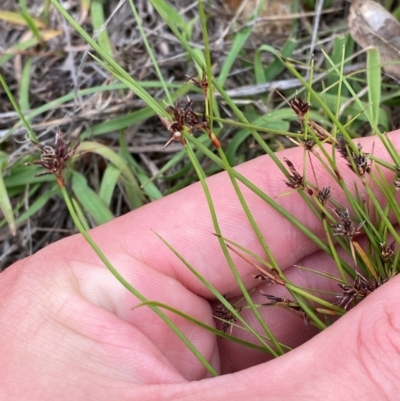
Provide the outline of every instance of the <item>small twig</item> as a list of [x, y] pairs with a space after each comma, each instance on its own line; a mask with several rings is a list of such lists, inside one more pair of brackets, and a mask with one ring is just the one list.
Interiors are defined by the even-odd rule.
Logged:
[[[315, 47], [319, 28], [322, 11], [324, 0], [317, 0], [315, 16], [314, 21], [313, 31], [312, 35], [310, 48], [309, 59], [308, 64], [311, 65], [312, 59], [314, 56]], [[305, 79], [308, 80], [310, 72], [308, 69], [306, 75]]]

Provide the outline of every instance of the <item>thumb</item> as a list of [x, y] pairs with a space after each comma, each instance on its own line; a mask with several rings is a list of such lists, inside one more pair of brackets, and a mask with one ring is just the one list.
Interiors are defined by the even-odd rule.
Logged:
[[331, 326], [306, 343], [278, 359], [232, 374], [188, 384], [184, 395], [177, 389], [176, 394], [173, 384], [170, 389], [174, 395], [171, 399], [179, 400], [186, 399], [227, 399], [231, 401], [249, 399], [253, 401], [280, 400], [321, 400], [323, 395], [324, 401], [337, 400], [390, 400], [397, 399], [400, 392], [400, 311], [398, 307], [400, 299], [400, 277], [395, 277], [372, 293], [356, 307]]

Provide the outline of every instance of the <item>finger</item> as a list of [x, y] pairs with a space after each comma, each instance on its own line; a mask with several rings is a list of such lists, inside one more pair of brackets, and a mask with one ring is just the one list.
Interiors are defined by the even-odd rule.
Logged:
[[[93, 231], [93, 235], [102, 247], [108, 249], [110, 253], [123, 252], [166, 274], [179, 280], [189, 289], [204, 297], [210, 294], [204, 287], [155, 235], [153, 230], [164, 238], [178, 251], [208, 280], [222, 293], [229, 295], [237, 293], [237, 285], [230, 271], [217, 239], [211, 234], [215, 231], [203, 190], [199, 184], [195, 184], [175, 194], [150, 204]], [[317, 250], [317, 246], [276, 211], [250, 190], [242, 186], [242, 190], [254, 218], [264, 236], [266, 242], [281, 268], [284, 269]], [[226, 173], [222, 173], [207, 179], [223, 236], [237, 242], [259, 255], [263, 255], [263, 251], [239, 202]], [[238, 171], [272, 198], [287, 191], [282, 172], [268, 156], [263, 156], [237, 167]], [[277, 198], [276, 202], [320, 237], [324, 237], [324, 229], [319, 218], [309, 209], [298, 193], [294, 192], [287, 196]], [[322, 165], [314, 158], [313, 164], [320, 188], [329, 185], [333, 186], [333, 196], [339, 203], [346, 204], [345, 196]], [[377, 137], [359, 139], [365, 152], [372, 152], [379, 158], [389, 160], [386, 150]], [[342, 158], [337, 158], [338, 168], [351, 191], [354, 191], [354, 182], [358, 183], [358, 189], [363, 195], [364, 191], [357, 177]], [[284, 156], [291, 160], [298, 170], [302, 172], [303, 154], [302, 148], [296, 148], [277, 153], [281, 160]], [[255, 283], [250, 276], [253, 267], [236, 256], [232, 256], [245, 283], [250, 286]], [[395, 145], [400, 142], [399, 131], [392, 133], [391, 138]], [[389, 180], [393, 177], [393, 173], [383, 168], [384, 173]], [[380, 203], [385, 200], [377, 189], [376, 194]], [[310, 167], [308, 177], [312, 176]]]
[[[258, 309], [264, 321], [271, 330], [273, 334], [282, 344], [293, 349], [307, 341], [321, 331], [310, 322], [306, 322], [302, 311], [295, 311], [280, 306], [264, 305], [271, 303], [265, 295], [269, 295], [293, 301], [293, 295], [283, 286], [262, 282], [252, 294], [252, 298], [255, 304], [264, 306]], [[333, 258], [328, 257], [324, 251], [318, 251], [301, 259], [296, 265], [286, 268], [285, 275], [288, 280], [299, 288], [308, 288], [309, 292], [330, 303], [337, 305], [339, 301], [337, 296], [343, 293], [343, 289], [338, 286], [338, 281], [327, 277], [338, 277], [338, 268]], [[221, 372], [226, 373], [232, 373], [273, 359], [272, 355], [247, 348], [231, 341], [219, 339], [218, 343], [221, 356]], [[238, 324], [230, 327], [231, 335], [254, 343], [254, 336]], [[240, 314], [249, 325], [259, 332], [264, 332], [262, 328], [251, 310], [245, 308]], [[352, 265], [352, 257], [342, 248], [338, 245], [336, 251], [340, 258]], [[233, 305], [247, 305], [240, 296], [228, 300]], [[358, 237], [357, 241], [363, 249], [368, 249], [367, 237]], [[314, 303], [314, 307], [320, 307], [319, 303]], [[222, 324], [218, 322], [218, 326], [222, 331]]]
[[[0, 276], [0, 291], [3, 301], [0, 306], [0, 322], [8, 322], [7, 336], [14, 347], [22, 350], [36, 346], [35, 353], [40, 356], [41, 350], [36, 344], [48, 341], [48, 349], [58, 345], [59, 339], [50, 337], [52, 330], [57, 336], [64, 337], [67, 345], [59, 349], [59, 354], [69, 353], [71, 347], [88, 339], [87, 348], [80, 349], [70, 355], [79, 366], [91, 363], [96, 364], [97, 351], [110, 358], [109, 365], [119, 364], [119, 372], [131, 371], [133, 381], [137, 379], [145, 383], [168, 382], [171, 375], [175, 382], [178, 373], [187, 380], [198, 380], [207, 375], [207, 371], [185, 344], [156, 313], [147, 306], [135, 308], [141, 301], [128, 291], [104, 268], [100, 268], [94, 257], [94, 263], [87, 263], [93, 253], [84, 247], [77, 247], [64, 258], [55, 244], [5, 270]], [[150, 300], [157, 300], [209, 326], [213, 325], [212, 311], [208, 302], [190, 291], [179, 282], [139, 262], [126, 262], [127, 256], [122, 255], [120, 259], [126, 265], [122, 273], [129, 282]], [[219, 359], [215, 336], [175, 313], [163, 311], [192, 344], [215, 369], [219, 370]], [[79, 353], [88, 353], [92, 357], [79, 362]], [[36, 333], [36, 326], [44, 328]], [[58, 244], [68, 244], [68, 239]], [[30, 326], [35, 334], [27, 331]]]
[[[400, 361], [400, 313], [397, 306], [400, 301], [399, 293], [400, 277], [395, 277], [369, 296], [361, 303], [333, 325], [302, 346], [279, 358], [269, 362], [240, 372], [189, 384], [183, 390], [175, 385], [166, 386], [164, 394], [167, 399], [182, 400], [227, 399], [233, 401], [247, 399], [264, 401], [281, 399], [289, 401], [302, 399], [311, 401], [323, 399], [327, 401], [343, 399], [350, 400], [397, 400], [400, 389], [400, 372], [398, 368]], [[147, 399], [152, 399], [150, 392]]]
[[[82, 265], [76, 260], [72, 267], [55, 255], [47, 254], [47, 261], [34, 256], [1, 273], [0, 280], [0, 290], [2, 297], [0, 308], [0, 321], [2, 325], [2, 342], [0, 348], [0, 361], [3, 371], [0, 380], [0, 400], [22, 399], [37, 400], [63, 399], [86, 400], [85, 391], [92, 388], [91, 395], [97, 400], [111, 399], [115, 396], [120, 400], [133, 398], [118, 396], [138, 384], [175, 383], [204, 378], [206, 370], [175, 334], [154, 314], [148, 314], [148, 308], [132, 311], [132, 307], [135, 303], [132, 295], [120, 289], [121, 285], [106, 272], [96, 266]], [[218, 363], [214, 336], [197, 328], [183, 319], [174, 321], [199, 351], [217, 369]], [[192, 308], [186, 307], [191, 315], [210, 324], [209, 305], [201, 298]], [[193, 303], [191, 297], [199, 299], [177, 282], [176, 293], [185, 298], [188, 305]], [[167, 297], [174, 304], [174, 294], [167, 293]], [[64, 392], [64, 388], [69, 388], [68, 397]], [[71, 270], [79, 270], [76, 275], [71, 274]], [[84, 275], [91, 275], [90, 280], [85, 279]], [[82, 292], [91, 295], [83, 298]]]
[[[310, 323], [306, 324], [303, 314], [280, 306], [265, 306], [258, 309], [265, 323], [270, 329], [279, 342], [292, 349], [296, 348], [321, 331]], [[274, 359], [273, 355], [248, 348], [234, 342], [219, 338], [218, 343], [221, 356], [221, 373], [233, 373], [247, 368]], [[318, 292], [314, 293], [330, 302], [337, 303], [334, 296], [325, 294], [339, 293], [339, 288], [336, 282], [311, 271], [307, 271], [297, 266], [291, 266], [284, 272], [290, 282], [301, 288], [309, 288]], [[326, 257], [326, 252], [318, 251], [299, 261], [298, 265], [324, 274], [337, 275], [337, 267], [333, 259]], [[266, 294], [286, 299], [293, 299], [292, 295], [283, 286], [261, 283], [252, 294], [253, 302], [258, 305], [265, 304], [271, 302], [262, 294]], [[234, 336], [250, 342], [258, 342], [251, 333], [245, 330], [239, 322], [229, 327], [228, 332]], [[251, 310], [247, 309], [240, 312], [243, 319], [260, 334], [264, 331]], [[228, 300], [233, 305], [247, 305], [239, 296]], [[338, 254], [346, 259], [344, 252], [338, 249]], [[218, 321], [218, 326], [222, 331], [222, 323]]]

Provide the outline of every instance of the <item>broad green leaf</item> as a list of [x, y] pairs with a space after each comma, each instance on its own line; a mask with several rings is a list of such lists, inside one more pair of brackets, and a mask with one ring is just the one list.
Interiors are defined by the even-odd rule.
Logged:
[[88, 213], [91, 215], [97, 225], [105, 223], [112, 220], [114, 217], [103, 200], [88, 186], [86, 178], [81, 174], [73, 170], [72, 175], [72, 187], [73, 193], [75, 197], [80, 203], [86, 211]]
[[381, 97], [381, 69], [379, 51], [373, 48], [367, 52], [367, 73], [368, 93], [368, 97], [370, 105], [371, 115], [371, 119], [374, 126], [378, 126], [379, 122], [380, 105]]
[[29, 96], [30, 92], [30, 85], [31, 69], [33, 58], [31, 57], [27, 57], [24, 66], [20, 82], [19, 95], [19, 103], [21, 111], [29, 110], [30, 106]]
[[232, 67], [244, 45], [252, 32], [252, 28], [245, 28], [238, 32], [234, 38], [232, 46], [225, 60], [218, 78], [218, 82], [219, 82], [221, 86], [224, 86]]
[[104, 9], [103, 7], [107, 4], [102, 0], [92, 0], [91, 5], [91, 19], [94, 31], [99, 33], [97, 40], [99, 45], [109, 56], [113, 55], [111, 43], [106, 27], [104, 27], [105, 20], [104, 15]]
[[[258, 48], [255, 54], [254, 60], [254, 64], [256, 83], [263, 83], [272, 81], [286, 68], [279, 57], [277, 57], [278, 53], [276, 49], [269, 45], [263, 45]], [[290, 37], [283, 46], [280, 52], [283, 57], [290, 57], [297, 46], [298, 42]], [[261, 56], [263, 52], [269, 52], [276, 56], [274, 60], [266, 67], [262, 64]]]
[[3, 169], [7, 163], [7, 155], [1, 152], [0, 157], [0, 208], [4, 215], [4, 216], [8, 223], [11, 232], [14, 236], [16, 233], [16, 225], [14, 216], [10, 200], [7, 191], [3, 178]]
[[109, 208], [111, 203], [113, 193], [116, 185], [121, 175], [121, 171], [116, 167], [112, 164], [109, 164], [105, 170], [103, 175], [99, 192], [100, 197]]
[[86, 151], [98, 154], [105, 158], [115, 165], [121, 172], [127, 183], [131, 188], [135, 195], [133, 199], [134, 203], [130, 206], [134, 209], [142, 205], [144, 200], [143, 193], [139, 186], [137, 180], [124, 159], [107, 146], [94, 142], [86, 141], [80, 144], [78, 148], [78, 152], [82, 152]]
[[55, 182], [55, 177], [52, 175], [47, 175], [36, 177], [35, 175], [44, 171], [43, 169], [36, 166], [18, 166], [15, 168], [11, 169], [11, 173], [4, 178], [4, 182], [7, 188], [13, 188], [43, 182]]

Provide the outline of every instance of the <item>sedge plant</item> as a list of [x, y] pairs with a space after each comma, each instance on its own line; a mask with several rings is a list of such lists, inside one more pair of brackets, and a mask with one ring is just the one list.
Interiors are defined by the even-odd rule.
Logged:
[[[168, 3], [162, 0], [151, 0], [152, 4], [186, 51], [198, 73], [181, 86], [172, 88], [162, 75], [133, 2], [129, 3], [165, 95], [167, 106], [153, 98], [140, 83], [127, 73], [113, 58], [107, 37], [105, 21], [101, 18], [96, 22], [98, 31], [95, 41], [71, 16], [57, 0], [49, 1], [91, 48], [88, 55], [117, 80], [113, 85], [117, 90], [130, 90], [146, 104], [142, 118], [156, 114], [170, 136], [164, 147], [176, 142], [183, 148], [174, 160], [187, 159], [201, 184], [206, 198], [214, 228], [213, 235], [242, 294], [234, 301], [228, 300], [170, 243], [156, 233], [163, 245], [168, 247], [216, 299], [214, 311], [216, 326], [209, 326], [168, 305], [147, 299], [122, 277], [90, 237], [90, 222], [86, 221], [82, 207], [90, 211], [98, 225], [113, 218], [101, 202], [80, 198], [78, 194], [88, 185], [73, 167], [76, 160], [85, 153], [96, 153], [105, 158], [113, 169], [107, 173], [116, 180], [122, 176], [131, 208], [140, 207], [151, 192], [153, 200], [159, 196], [151, 185], [169, 166], [150, 179], [133, 170], [128, 150], [121, 133], [121, 152], [117, 153], [98, 143], [88, 140], [88, 133], [81, 134], [81, 142], [70, 145], [57, 130], [54, 146], [40, 144], [30, 128], [30, 118], [25, 118], [11, 92], [7, 92], [41, 156], [30, 163], [45, 168], [38, 174], [55, 175], [57, 192], [62, 196], [77, 228], [116, 279], [142, 303], [137, 307], [149, 307], [162, 318], [214, 376], [215, 370], [163, 311], [174, 313], [218, 336], [224, 341], [233, 341], [242, 346], [277, 357], [291, 349], [275, 335], [266, 318], [269, 308], [281, 308], [295, 315], [305, 326], [323, 330], [397, 274], [400, 238], [395, 227], [400, 218], [400, 210], [395, 196], [400, 187], [400, 157], [384, 131], [387, 120], [381, 109], [380, 70], [379, 54], [374, 50], [368, 51], [365, 73], [370, 90], [367, 101], [358, 96], [361, 78], [344, 71], [351, 58], [346, 47], [349, 40], [338, 40], [333, 57], [325, 54], [328, 78], [328, 87], [319, 86], [317, 91], [312, 65], [306, 81], [301, 72], [305, 65], [290, 57], [296, 45], [292, 38], [286, 43], [282, 53], [264, 45], [255, 56], [258, 78], [286, 70], [302, 84], [297, 93], [289, 93], [272, 119], [250, 118], [237, 105], [224, 86], [233, 60], [224, 65], [220, 76], [214, 76], [211, 50], [207, 33], [207, 17], [202, 0], [198, 4], [204, 42], [202, 52], [190, 46], [184, 21]], [[272, 208], [316, 245], [335, 265], [336, 273], [299, 265], [294, 267], [319, 276], [332, 283], [329, 291], [305, 287], [289, 278], [273, 253], [244, 195], [244, 188], [263, 200], [266, 208]], [[226, 171], [238, 200], [263, 252], [258, 254], [225, 236], [207, 184], [204, 160], [213, 165], [212, 171]], [[270, 196], [235, 169], [235, 152], [249, 137], [278, 167], [287, 190]], [[282, 206], [280, 199], [296, 195], [314, 214], [323, 228], [324, 238], [320, 237]], [[377, 141], [381, 141], [390, 156], [390, 161], [381, 160], [371, 152], [366, 153], [357, 141], [357, 128], [368, 123]], [[304, 151], [303, 165], [297, 165], [287, 157], [282, 159], [273, 151], [273, 141], [265, 140], [267, 134], [300, 147]], [[254, 271], [252, 291], [244, 283], [235, 264], [233, 254], [251, 265]], [[227, 126], [246, 133], [226, 146], [220, 134]], [[275, 57], [274, 68], [262, 69], [260, 51], [268, 51]], [[316, 164], [324, 168], [331, 182], [319, 183]], [[351, 118], [343, 118], [343, 105], [350, 100], [354, 112]], [[225, 118], [216, 99], [222, 99], [231, 112], [232, 118]], [[198, 109], [190, 96], [184, 98], [190, 91], [202, 100]], [[280, 296], [268, 292], [266, 284], [281, 288]], [[285, 118], [297, 121], [300, 130], [291, 130]], [[344, 180], [342, 165], [351, 172], [354, 180]], [[384, 168], [392, 171], [393, 181], [387, 181]], [[74, 193], [70, 196], [67, 183], [70, 179]], [[378, 201], [377, 191], [385, 197], [384, 203]], [[12, 222], [9, 203], [2, 206], [9, 211], [8, 218]], [[240, 54], [240, 48], [231, 53]], [[263, 292], [257, 289], [263, 283]], [[358, 239], [364, 234], [363, 243]]]

